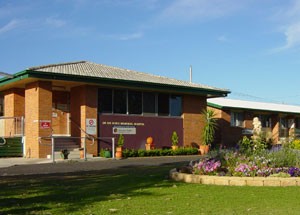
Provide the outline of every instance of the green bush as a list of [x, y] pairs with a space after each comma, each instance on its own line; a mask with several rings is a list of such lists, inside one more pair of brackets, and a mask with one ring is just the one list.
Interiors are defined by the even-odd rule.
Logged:
[[295, 167], [299, 167], [300, 165], [300, 152], [297, 150], [292, 149], [288, 147], [282, 147], [282, 149], [271, 153], [269, 155], [270, 160], [272, 161], [273, 167], [287, 167], [285, 166], [291, 167], [291, 166]]
[[196, 148], [178, 148], [177, 150], [167, 149], [159, 149], [147, 150], [141, 149], [137, 150], [133, 149], [124, 149], [123, 152], [123, 157], [145, 157], [160, 156], [164, 156], [183, 155], [194, 155], [198, 154], [198, 149]]
[[294, 140], [291, 142], [291, 148], [295, 149], [300, 150], [300, 140], [298, 139]]

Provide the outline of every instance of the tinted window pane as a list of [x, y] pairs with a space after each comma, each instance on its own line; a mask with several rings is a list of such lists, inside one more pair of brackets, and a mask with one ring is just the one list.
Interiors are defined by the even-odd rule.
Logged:
[[129, 91], [128, 94], [128, 108], [129, 114], [142, 114], [142, 94], [141, 92], [133, 91]]
[[99, 112], [104, 113], [112, 113], [112, 90], [110, 89], [99, 89], [99, 93], [98, 104]]
[[113, 110], [114, 108], [114, 113], [122, 114], [126, 114], [127, 112], [127, 108], [126, 110], [127, 105], [126, 96], [126, 90], [114, 90], [114, 106]]
[[182, 100], [181, 96], [172, 95], [170, 98], [170, 102], [171, 110], [170, 115], [173, 116], [181, 116], [182, 112]]
[[168, 116], [169, 114], [169, 95], [167, 94], [158, 94], [158, 115], [164, 116]]
[[150, 93], [147, 92], [143, 93], [143, 113], [146, 114], [155, 114], [155, 95], [154, 93]]

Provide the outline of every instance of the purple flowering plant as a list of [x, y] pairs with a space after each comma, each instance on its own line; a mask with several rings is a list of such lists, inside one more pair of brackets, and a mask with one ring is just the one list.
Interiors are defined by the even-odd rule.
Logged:
[[201, 160], [200, 160], [198, 164], [196, 164], [195, 173], [199, 174], [210, 175], [216, 175], [218, 171], [221, 166], [221, 162], [219, 160], [213, 159], [205, 158]]

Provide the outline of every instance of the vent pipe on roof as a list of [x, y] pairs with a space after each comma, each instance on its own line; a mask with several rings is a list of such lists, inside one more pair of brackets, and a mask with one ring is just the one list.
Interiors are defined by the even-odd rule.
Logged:
[[189, 69], [190, 75], [190, 83], [192, 83], [192, 65], [190, 65], [190, 71]]

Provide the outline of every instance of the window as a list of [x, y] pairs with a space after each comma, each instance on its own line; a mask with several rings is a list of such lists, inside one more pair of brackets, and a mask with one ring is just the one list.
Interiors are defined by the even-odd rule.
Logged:
[[287, 118], [283, 117], [281, 117], [279, 123], [280, 128], [279, 133], [279, 137], [288, 137], [288, 123]]
[[165, 93], [143, 92], [139, 91], [123, 89], [117, 89], [99, 88], [98, 93], [98, 109], [99, 113], [117, 114], [148, 115], [171, 116], [176, 117], [180, 117], [182, 114], [182, 97], [178, 95], [174, 95]]
[[173, 116], [181, 116], [182, 112], [182, 98], [181, 96], [171, 95], [170, 98], [170, 115]]
[[114, 90], [113, 98], [113, 112], [119, 114], [126, 114], [127, 112], [127, 100], [126, 95], [127, 97], [127, 91], [125, 90]]
[[154, 114], [156, 113], [156, 109], [155, 107], [156, 101], [155, 97], [156, 97], [154, 93], [146, 92], [144, 92], [143, 95], [143, 113], [146, 115], [150, 114]]
[[158, 115], [163, 116], [168, 116], [169, 114], [169, 96], [168, 94], [164, 94], [160, 93], [159, 95], [158, 93]]
[[131, 114], [142, 114], [142, 94], [141, 92], [133, 91], [128, 91], [128, 113]]
[[0, 96], [0, 116], [4, 116], [4, 97], [2, 96]]
[[258, 117], [260, 120], [262, 128], [271, 128], [272, 124], [271, 126], [271, 117], [268, 115], [259, 115]]
[[110, 89], [99, 89], [99, 96], [98, 100], [99, 112], [104, 113], [112, 113], [112, 90]]
[[239, 127], [243, 127], [244, 126], [244, 122], [243, 124], [244, 120], [243, 113], [241, 112], [231, 112], [231, 126]]

